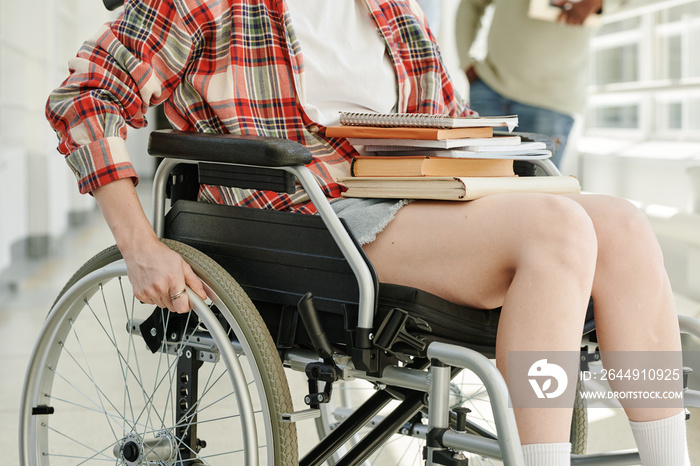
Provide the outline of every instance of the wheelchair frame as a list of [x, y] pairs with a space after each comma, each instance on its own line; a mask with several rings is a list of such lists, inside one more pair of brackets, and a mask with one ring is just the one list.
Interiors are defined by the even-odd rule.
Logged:
[[[468, 451], [502, 460], [509, 465], [522, 465], [524, 460], [513, 413], [507, 408], [509, 397], [505, 381], [490, 360], [475, 350], [434, 341], [426, 351], [432, 363], [428, 372], [404, 367], [387, 367], [381, 377], [374, 377], [363, 371], [351, 368], [345, 373], [350, 376], [397, 387], [421, 391], [429, 394], [430, 402], [427, 427], [416, 431], [414, 435], [425, 436], [435, 429], [443, 431], [439, 446], [428, 446], [426, 464], [433, 465], [433, 451], [447, 448], [457, 451]], [[279, 164], [273, 161], [264, 165], [250, 164], [247, 160], [238, 162], [233, 154], [201, 158], [178, 152], [167, 153], [156, 150], [150, 154], [165, 156], [156, 173], [153, 190], [153, 209], [154, 229], [159, 236], [163, 235], [166, 200], [166, 186], [169, 173], [180, 164], [198, 164], [204, 161], [230, 165], [239, 165], [284, 171], [293, 174], [304, 188], [356, 275], [360, 292], [358, 326], [363, 332], [361, 346], [371, 348], [374, 327], [375, 293], [372, 274], [354, 242], [331, 207], [309, 170], [303, 165], [308, 162], [303, 156], [295, 163]], [[450, 371], [448, 366], [472, 370], [484, 384], [489, 394], [498, 436], [496, 440], [461, 434], [450, 430], [448, 412], [448, 390]], [[572, 455], [572, 464], [634, 464], [640, 460], [636, 452], [614, 452], [591, 455]], [[318, 360], [316, 353], [293, 349], [286, 352], [285, 359], [294, 367], [300, 367]], [[331, 455], [323, 443], [310, 453], [311, 460], [299, 463], [306, 466], [320, 464]], [[559, 175], [559, 171], [549, 159], [530, 161], [548, 176]], [[680, 317], [682, 332], [700, 336], [700, 322]], [[288, 419], [292, 421], [307, 417], [309, 413], [288, 413]], [[394, 422], [385, 431], [394, 432], [403, 422]], [[361, 417], [364, 422], [376, 413], [370, 410]], [[360, 449], [371, 450], [376, 442], [364, 445]], [[697, 399], [696, 391], [687, 391], [690, 399]], [[338, 435], [346, 440], [351, 434]], [[220, 157], [231, 157], [230, 161], [223, 161]], [[179, 132], [167, 132], [177, 137]], [[337, 464], [356, 464], [351, 461]], [[159, 138], [163, 133], [152, 135]], [[263, 138], [256, 138], [265, 144]]]
[[[482, 353], [466, 348], [434, 341], [427, 347], [427, 356], [432, 363], [428, 371], [408, 367], [386, 366], [380, 374], [374, 374], [354, 364], [350, 356], [337, 363], [343, 378], [356, 378], [429, 394], [428, 425], [414, 425], [411, 435], [429, 439], [425, 464], [437, 464], [433, 456], [448, 448], [467, 451], [503, 460], [507, 465], [523, 465], [522, 450], [513, 414], [508, 408], [508, 392], [504, 380], [493, 364]], [[161, 239], [164, 233], [166, 190], [171, 171], [181, 164], [198, 165], [202, 162], [280, 170], [295, 176], [309, 194], [323, 221], [356, 276], [359, 292], [356, 342], [362, 351], [372, 348], [377, 292], [371, 270], [349, 234], [332, 209], [309, 170], [303, 165], [311, 160], [308, 152], [285, 142], [242, 137], [234, 138], [227, 136], [197, 135], [190, 133], [182, 137], [195, 137], [210, 147], [206, 156], [180, 151], [176, 141], [166, 153], [156, 154], [165, 156], [154, 178], [153, 227]], [[448, 390], [451, 374], [451, 367], [470, 369], [482, 380], [490, 396], [498, 434], [498, 441], [450, 430]], [[336, 429], [299, 463], [305, 466], [321, 464], [333, 454], [332, 450], [352, 436], [357, 429], [374, 416], [391, 397], [381, 390], [342, 424], [350, 427]], [[590, 455], [572, 455], [572, 464], [636, 464], [640, 459], [635, 451]], [[317, 351], [295, 348], [282, 351], [285, 363], [294, 370], [301, 371], [321, 359]], [[381, 436], [361, 444], [336, 464], [357, 464], [385, 437]], [[189, 299], [207, 327], [218, 328], [210, 309], [195, 293], [188, 289]], [[680, 316], [681, 332], [700, 338], [700, 321]], [[283, 414], [289, 423], [318, 416], [319, 410], [313, 407], [309, 410]], [[40, 369], [30, 363], [23, 398], [23, 411], [32, 410], [26, 388]], [[384, 422], [383, 435], [392, 435], [409, 416], [400, 416]], [[532, 161], [547, 175], [560, 174], [551, 161]], [[700, 407], [700, 392], [688, 389], [685, 393], [686, 404]], [[30, 426], [22, 416], [20, 422], [20, 450], [28, 448], [22, 439], [29, 435]], [[250, 143], [256, 148], [271, 149], [272, 155], [261, 162], [258, 154], [252, 158]], [[108, 266], [107, 274], [126, 274], [123, 262]], [[123, 5], [123, 0], [102, 0], [108, 10], [113, 10]], [[404, 401], [409, 411], [423, 404], [423, 400], [408, 399]], [[257, 465], [256, 454], [246, 458], [246, 465]], [[250, 398], [240, 400], [244, 409], [251, 410]], [[66, 293], [82, 291], [82, 280]], [[40, 354], [44, 343], [39, 340], [34, 354]], [[219, 333], [211, 336], [220, 341], [229, 340]], [[227, 352], [240, 350], [232, 346], [221, 350]], [[255, 427], [247, 423], [245, 431], [254, 431]], [[151, 137], [161, 138], [164, 134], [156, 132]], [[239, 371], [237, 367], [229, 367], [229, 371]], [[51, 314], [45, 326], [50, 326]], [[59, 300], [69, 299], [64, 295]]]
[[[312, 158], [306, 149], [292, 141], [255, 137], [158, 131], [151, 134], [150, 155], [165, 156], [156, 172], [153, 187], [153, 226], [159, 238], [164, 236], [168, 181], [174, 169], [181, 165], [215, 164], [219, 166], [229, 165], [276, 171], [293, 175], [307, 191], [328, 231], [341, 251], [356, 278], [359, 294], [354, 346], [337, 358], [332, 355], [332, 346], [315, 332], [309, 332], [315, 351], [299, 347], [277, 348], [286, 367], [303, 372], [311, 365], [329, 361], [338, 371], [337, 380], [360, 379], [390, 387], [393, 391], [407, 390], [399, 407], [379, 421], [379, 425], [336, 462], [333, 455], [393, 398], [393, 394], [381, 389], [300, 460], [302, 466], [320, 465], [329, 460], [337, 466], [360, 464], [422, 409], [427, 407], [427, 424], [413, 423], [407, 435], [426, 439], [425, 462], [430, 466], [439, 464], [464, 465], [452, 453], [463, 451], [502, 460], [506, 465], [522, 466], [524, 459], [513, 412], [508, 408], [509, 394], [503, 378], [495, 366], [486, 356], [475, 350], [438, 341], [431, 342], [425, 351], [428, 367], [387, 364], [376, 370], [365, 365], [365, 354], [374, 350], [375, 314], [377, 307], [377, 288], [373, 270], [320, 189], [309, 169], [304, 166]], [[449, 389], [451, 377], [461, 369], [467, 369], [476, 374], [486, 388], [493, 412], [497, 439], [451, 430]], [[636, 464], [640, 459], [635, 451], [572, 455], [572, 464]], [[283, 420], [291, 423], [319, 417], [319, 404], [311, 400], [309, 409], [282, 414]], [[211, 309], [189, 289], [190, 301], [206, 326], [216, 328]], [[697, 320], [680, 317], [681, 331], [700, 338], [700, 324]], [[214, 332], [210, 337], [226, 346], [222, 351], [231, 355], [240, 350], [223, 334]], [[83, 280], [68, 289], [58, 301], [65, 301], [82, 292]], [[547, 175], [559, 174], [555, 166], [549, 161], [533, 161]], [[686, 404], [700, 406], [700, 397], [697, 390], [686, 390]], [[33, 357], [24, 387], [38, 376], [39, 367]], [[25, 387], [22, 413], [43, 407], [34, 405]], [[324, 323], [310, 308], [311, 323], [302, 316], [305, 326], [316, 325], [322, 330]], [[108, 274], [125, 274], [124, 263], [115, 263], [105, 269]], [[28, 437], [30, 427], [23, 416], [20, 422], [20, 438]], [[251, 402], [243, 393], [240, 403], [244, 410], [251, 410]], [[246, 464], [258, 464], [256, 453], [246, 458]], [[44, 342], [38, 341], [36, 353], [43, 353]], [[255, 426], [247, 423], [243, 431], [254, 432]], [[230, 373], [241, 370], [234, 365], [228, 368]], [[29, 447], [20, 439], [21, 449]]]
[[[458, 436], [443, 439], [446, 448], [468, 450], [501, 457], [507, 464], [520, 465], [524, 461], [519, 441], [513, 440], [519, 438], [513, 414], [507, 409], [508, 397], [505, 382], [493, 364], [484, 356], [472, 350], [434, 342], [428, 349], [428, 357], [435, 362], [428, 372], [415, 371], [410, 378], [406, 377], [408, 369], [397, 370], [404, 373], [395, 377], [385, 376], [374, 380], [404, 388], [416, 389], [428, 393], [431, 400], [428, 430], [449, 428], [449, 421], [446, 417], [449, 405], [447, 388], [450, 378], [449, 366], [471, 369], [482, 380], [490, 393], [498, 432], [503, 433], [499, 438], [497, 449], [489, 439], [479, 439], [475, 442], [460, 442]], [[302, 164], [277, 167], [255, 166], [259, 168], [272, 168], [289, 172], [297, 178], [309, 195], [323, 221], [341, 249], [356, 275], [360, 292], [358, 325], [370, 346], [374, 324], [375, 292], [371, 272], [348, 233], [333, 210], [310, 171]], [[163, 237], [165, 213], [167, 179], [174, 168], [181, 164], [198, 164], [195, 159], [165, 158], [160, 164], [154, 177], [153, 198], [153, 216], [154, 230], [159, 237]], [[318, 358], [304, 358], [304, 354], [288, 354], [292, 360], [312, 362]], [[550, 172], [555, 170], [554, 165], [542, 164], [543, 168]], [[300, 419], [290, 412], [289, 420]], [[308, 464], [321, 464], [315, 461]], [[399, 427], [404, 421], [394, 427]]]

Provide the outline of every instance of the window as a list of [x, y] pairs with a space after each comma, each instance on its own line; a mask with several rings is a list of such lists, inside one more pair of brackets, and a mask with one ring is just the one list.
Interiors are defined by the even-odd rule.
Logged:
[[591, 58], [589, 100], [586, 115], [586, 133], [595, 135], [613, 133], [619, 136], [640, 139], [681, 140], [700, 141], [700, 54], [696, 51], [700, 40], [700, 0], [660, 0], [654, 1], [630, 0], [625, 11], [605, 17], [605, 22], [591, 43]]

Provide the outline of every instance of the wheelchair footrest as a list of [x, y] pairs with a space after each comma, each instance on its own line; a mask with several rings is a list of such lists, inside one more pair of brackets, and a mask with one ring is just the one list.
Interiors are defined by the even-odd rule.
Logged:
[[321, 414], [320, 409], [309, 408], [309, 409], [297, 411], [290, 413], [283, 413], [281, 416], [282, 422], [289, 423], [293, 423], [306, 420], [319, 418]]

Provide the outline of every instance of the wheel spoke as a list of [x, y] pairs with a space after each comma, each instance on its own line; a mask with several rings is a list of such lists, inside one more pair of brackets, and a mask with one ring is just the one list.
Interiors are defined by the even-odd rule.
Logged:
[[[201, 277], [216, 308], [199, 308], [173, 326], [173, 314], [165, 311], [158, 328], [166, 337], [156, 353], [150, 351], [135, 326], [153, 314], [154, 306], [141, 303], [134, 296], [117, 249], [113, 248], [95, 257], [73, 277], [58, 299], [44, 327], [30, 364], [27, 389], [23, 395], [20, 431], [23, 463], [39, 466], [70, 466], [103, 462], [110, 464], [154, 464], [172, 466], [194, 460], [213, 466], [245, 463], [244, 458], [259, 458], [271, 466], [295, 458], [295, 427], [281, 422], [281, 413], [293, 411], [281, 362], [265, 324], [235, 282], [215, 264], [199, 253], [180, 245], [177, 250], [192, 262], [194, 271]], [[180, 391], [179, 356], [190, 348], [201, 361], [192, 361], [198, 383], [188, 395]], [[232, 345], [228, 338], [235, 339], [237, 348], [242, 348], [245, 358], [230, 349], [222, 352], [219, 345]], [[166, 332], [168, 326], [179, 329], [180, 338], [174, 342]], [[260, 374], [272, 363], [275, 369], [263, 379]], [[183, 396], [190, 398], [186, 407], [178, 405]], [[250, 387], [239, 392], [234, 387]]]
[[[101, 456], [106, 459], [115, 460], [104, 453], [104, 452], [113, 445], [109, 445], [105, 448], [101, 450], [97, 450], [89, 446], [82, 442], [80, 442], [74, 438], [52, 428], [46, 424], [43, 424], [42, 426], [53, 432], [66, 439], [93, 452], [93, 455], [89, 457], [81, 456], [76, 458], [87, 460]], [[59, 456], [65, 456], [64, 454]]]

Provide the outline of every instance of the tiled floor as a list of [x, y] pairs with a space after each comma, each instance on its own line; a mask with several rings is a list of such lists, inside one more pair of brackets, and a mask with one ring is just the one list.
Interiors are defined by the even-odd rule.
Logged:
[[[17, 440], [18, 407], [24, 374], [36, 335], [54, 298], [75, 270], [95, 253], [112, 244], [110, 233], [97, 213], [86, 224], [78, 229], [55, 250], [50, 257], [39, 261], [26, 263], [10, 271], [6, 271], [1, 278], [4, 285], [11, 283], [13, 290], [8, 292], [7, 286], [0, 288], [0, 363], [0, 373], [4, 377], [0, 386], [0, 451], [5, 451], [3, 464], [10, 465], [18, 464]], [[589, 450], [596, 451], [634, 447], [627, 423], [620, 409], [597, 408], [589, 411], [592, 424], [589, 440]], [[692, 459], [700, 465], [700, 410], [694, 410], [691, 420], [688, 424]], [[700, 316], [700, 308], [697, 303], [678, 298], [679, 310], [684, 313]], [[306, 449], [314, 440], [314, 436], [303, 427], [299, 429], [301, 448]], [[303, 392], [304, 378], [293, 374], [291, 383]]]

